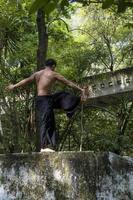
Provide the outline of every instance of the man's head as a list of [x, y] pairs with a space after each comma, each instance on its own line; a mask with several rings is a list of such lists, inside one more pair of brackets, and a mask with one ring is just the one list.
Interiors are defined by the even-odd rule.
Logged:
[[45, 62], [45, 66], [51, 68], [53, 71], [55, 68], [57, 63], [56, 62], [54, 59], [47, 59]]

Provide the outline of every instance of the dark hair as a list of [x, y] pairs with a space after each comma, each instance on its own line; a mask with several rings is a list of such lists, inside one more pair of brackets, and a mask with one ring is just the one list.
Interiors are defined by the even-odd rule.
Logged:
[[54, 65], [56, 66], [57, 63], [56, 62], [54, 59], [47, 59], [45, 62], [45, 66], [48, 67], [46, 66], [51, 67]]

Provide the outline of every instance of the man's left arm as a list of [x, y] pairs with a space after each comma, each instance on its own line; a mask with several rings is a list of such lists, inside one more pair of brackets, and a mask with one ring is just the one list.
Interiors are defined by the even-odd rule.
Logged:
[[19, 87], [24, 86], [32, 82], [35, 78], [35, 73], [30, 76], [31, 77], [26, 78], [19, 82], [15, 84], [10, 84], [7, 88], [7, 89], [12, 90], [13, 90]]

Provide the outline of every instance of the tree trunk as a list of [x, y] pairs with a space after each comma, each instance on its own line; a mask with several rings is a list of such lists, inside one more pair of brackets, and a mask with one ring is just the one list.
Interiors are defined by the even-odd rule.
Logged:
[[[48, 36], [46, 24], [45, 18], [45, 14], [43, 10], [41, 9], [39, 9], [37, 13], [37, 17], [36, 19], [38, 31], [38, 42], [37, 59], [37, 70], [41, 70], [45, 65], [45, 61], [47, 56], [48, 44]], [[36, 133], [36, 137], [35, 141], [36, 151], [38, 152], [40, 149], [40, 144], [39, 131], [37, 116], [37, 111], [35, 108], [35, 119]]]
[[37, 13], [37, 17], [36, 22], [37, 20], [38, 36], [38, 43], [37, 58], [37, 70], [38, 70], [42, 69], [45, 65], [46, 55], [47, 57], [48, 41], [48, 37], [46, 23], [45, 18], [45, 14], [43, 10], [39, 9]]
[[118, 124], [118, 128], [116, 142], [117, 146], [114, 151], [115, 153], [120, 154], [121, 154], [122, 148], [123, 139], [125, 132], [126, 129], [129, 121], [130, 115], [132, 111], [133, 107], [133, 102], [127, 110], [126, 108], [124, 112], [122, 112], [122, 109], [120, 115], [119, 114]]

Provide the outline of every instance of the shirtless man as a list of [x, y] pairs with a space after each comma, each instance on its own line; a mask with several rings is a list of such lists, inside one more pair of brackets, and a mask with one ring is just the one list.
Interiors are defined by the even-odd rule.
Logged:
[[39, 122], [40, 142], [40, 148], [41, 152], [49, 150], [51, 149], [45, 148], [50, 146], [53, 150], [56, 144], [55, 137], [56, 136], [55, 123], [53, 108], [53, 100], [51, 92], [54, 84], [57, 81], [61, 82], [67, 85], [80, 91], [81, 93], [82, 100], [84, 100], [85, 93], [84, 89], [83, 89], [76, 84], [68, 80], [57, 72], [55, 72], [56, 62], [54, 59], [48, 59], [45, 63], [45, 69], [44, 69], [40, 71], [36, 72], [29, 77], [21, 81], [16, 84], [11, 84], [7, 87], [9, 90], [13, 90], [19, 87], [23, 86], [32, 82], [35, 81], [37, 86], [37, 91], [36, 104]]

